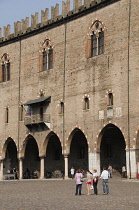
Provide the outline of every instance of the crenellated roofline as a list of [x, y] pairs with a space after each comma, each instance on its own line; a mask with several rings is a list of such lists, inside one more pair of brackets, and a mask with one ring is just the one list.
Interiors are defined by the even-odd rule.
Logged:
[[59, 4], [56, 4], [55, 8], [52, 5], [51, 10], [51, 19], [48, 18], [49, 13], [49, 9], [47, 7], [44, 12], [42, 9], [41, 14], [41, 23], [38, 23], [38, 13], [35, 13], [35, 15], [31, 15], [31, 26], [29, 26], [29, 18], [27, 17], [20, 22], [20, 21], [15, 22], [14, 25], [14, 33], [10, 34], [10, 25], [4, 26], [3, 38], [2, 35], [2, 30], [0, 27], [0, 46], [6, 45], [11, 43], [34, 35], [40, 32], [46, 31], [57, 26], [78, 18], [92, 12], [102, 8], [106, 6], [115, 2], [119, 1], [121, 0], [84, 0], [84, 5], [82, 5], [82, 0], [73, 0], [73, 10], [70, 10], [70, 0], [66, 0], [66, 2], [62, 1], [62, 13], [63, 14], [59, 15]]

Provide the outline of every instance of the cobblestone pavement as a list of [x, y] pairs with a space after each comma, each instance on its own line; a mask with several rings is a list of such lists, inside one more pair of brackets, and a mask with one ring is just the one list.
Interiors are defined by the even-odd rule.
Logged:
[[129, 180], [118, 178], [113, 178], [109, 180], [109, 185], [110, 191], [109, 195], [103, 195], [102, 190], [102, 183], [100, 179], [98, 186], [98, 195], [87, 195], [86, 185], [87, 184], [83, 183], [82, 194], [81, 196], [75, 196], [75, 184], [74, 180], [68, 179], [70, 180], [33, 180], [11, 181], [0, 181], [0, 210], [22, 210], [31, 210], [29, 209], [36, 210], [73, 210], [71, 209], [78, 210], [91, 210], [95, 209], [100, 210], [139, 210], [139, 180]]

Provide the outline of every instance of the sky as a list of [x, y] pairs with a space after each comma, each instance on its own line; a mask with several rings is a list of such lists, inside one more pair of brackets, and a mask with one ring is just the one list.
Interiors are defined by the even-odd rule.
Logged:
[[[44, 12], [46, 8], [49, 8], [49, 16], [51, 13], [51, 6], [55, 6], [57, 2], [60, 6], [60, 13], [61, 15], [62, 7], [62, 1], [65, 1], [66, 3], [66, 0], [0, 0], [0, 27], [2, 30], [2, 36], [3, 34], [3, 27], [9, 25], [7, 24], [11, 25], [11, 33], [13, 33], [14, 27], [14, 22], [21, 21], [21, 20], [27, 18], [28, 16], [31, 22], [31, 15], [35, 15], [36, 11], [39, 15], [39, 21], [37, 22], [40, 22], [41, 14], [41, 10], [44, 10]], [[73, 5], [73, 0], [71, 0], [71, 9]]]

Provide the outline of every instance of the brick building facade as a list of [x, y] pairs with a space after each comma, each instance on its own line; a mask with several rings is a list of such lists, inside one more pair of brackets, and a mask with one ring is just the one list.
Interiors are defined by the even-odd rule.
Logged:
[[99, 171], [105, 166], [112, 165], [113, 169], [121, 174], [121, 169], [124, 164], [127, 168], [128, 177], [133, 178], [137, 177], [137, 163], [139, 160], [139, 136], [138, 132], [139, 126], [138, 98], [136, 97], [138, 89], [138, 69], [139, 59], [138, 46], [139, 42], [138, 33], [138, 20], [139, 8], [136, 0], [102, 0], [84, 0], [83, 6], [81, 0], [74, 0], [74, 8], [70, 11], [70, 0], [67, 1], [62, 3], [62, 14], [59, 16], [59, 5], [52, 7], [51, 14], [51, 19], [48, 18], [48, 9], [41, 12], [41, 23], [38, 23], [38, 13], [31, 16], [31, 25], [29, 28], [29, 19], [27, 18], [21, 22], [14, 23], [14, 33], [10, 34], [10, 26], [4, 27], [3, 35], [0, 39], [0, 53], [1, 57], [0, 76], [0, 94], [1, 98], [0, 103], [1, 114], [0, 121], [0, 147], [1, 179], [9, 168], [17, 168], [21, 180], [27, 167], [31, 171], [38, 171], [40, 174], [40, 178], [44, 178], [48, 172], [53, 173], [56, 169], [65, 173], [67, 178], [72, 166], [76, 169], [80, 168], [91, 171], [95, 168]]

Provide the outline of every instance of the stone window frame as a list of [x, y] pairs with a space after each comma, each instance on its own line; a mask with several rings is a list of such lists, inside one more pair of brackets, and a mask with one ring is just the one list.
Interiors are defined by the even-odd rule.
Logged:
[[9, 122], [9, 106], [6, 106], [5, 109], [5, 123], [8, 124]]
[[59, 115], [63, 115], [64, 113], [64, 103], [61, 99], [58, 104], [58, 113]]
[[23, 121], [24, 109], [22, 102], [21, 103], [19, 107], [19, 121]]
[[89, 95], [87, 95], [85, 94], [83, 98], [83, 110], [86, 111], [84, 110], [89, 110], [90, 108], [90, 102], [89, 104], [90, 99]]
[[113, 93], [112, 92], [108, 92], [108, 102], [107, 106], [113, 106]]
[[[97, 57], [95, 56], [103, 55], [105, 51], [106, 35], [106, 27], [105, 27], [103, 22], [99, 19], [97, 19], [93, 22], [92, 22], [91, 26], [89, 28], [86, 39], [86, 58]], [[103, 35], [100, 40], [100, 36], [103, 32]], [[94, 42], [94, 46], [93, 44]]]
[[10, 81], [10, 57], [8, 53], [4, 53], [1, 58], [0, 73], [0, 82], [5, 82]]
[[39, 69], [40, 73], [42, 71], [46, 71], [52, 69], [53, 69], [54, 51], [54, 46], [50, 39], [48, 38], [46, 38], [41, 45], [39, 52]]

